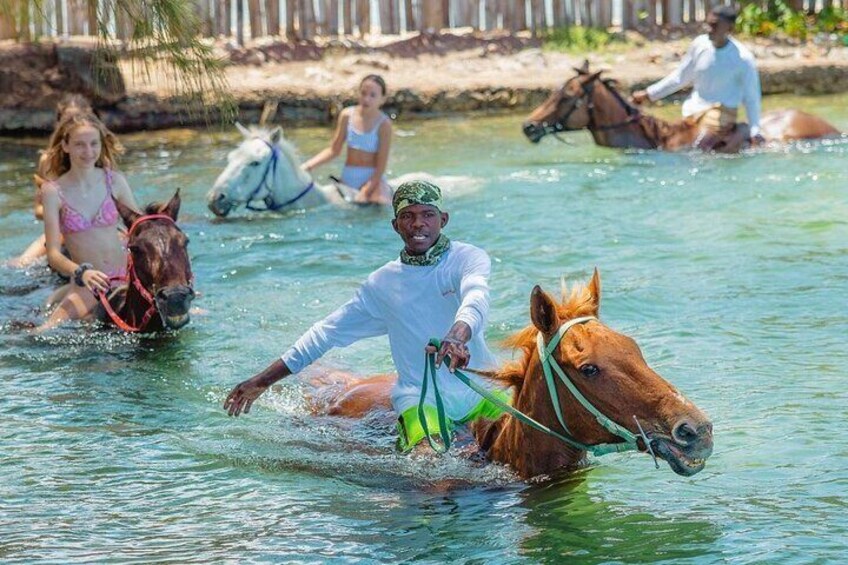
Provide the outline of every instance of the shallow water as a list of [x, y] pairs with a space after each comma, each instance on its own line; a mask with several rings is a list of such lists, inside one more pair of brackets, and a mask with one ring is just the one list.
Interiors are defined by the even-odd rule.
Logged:
[[[848, 441], [838, 432], [846, 418], [845, 370], [848, 327], [848, 143], [840, 141], [730, 158], [697, 155], [631, 154], [596, 148], [583, 133], [572, 135], [573, 147], [549, 139], [535, 147], [522, 139], [518, 116], [399, 123], [391, 167], [396, 174], [420, 170], [475, 179], [447, 197], [453, 211], [448, 234], [484, 247], [493, 256], [491, 342], [525, 325], [532, 284], [556, 291], [560, 279], [585, 281], [597, 265], [603, 276], [605, 322], [638, 340], [649, 363], [710, 414], [715, 424], [716, 451], [701, 474], [685, 479], [637, 454], [605, 456], [577, 475], [531, 485], [517, 482], [508, 470], [455, 458], [408, 458], [394, 453], [391, 415], [355, 422], [309, 417], [302, 384], [296, 380], [274, 390], [245, 419], [229, 420], [219, 406], [232, 385], [265, 366], [315, 320], [346, 300], [366, 274], [394, 256], [400, 247], [384, 212], [324, 209], [285, 216], [240, 213], [228, 221], [211, 220], [202, 198], [238, 139], [234, 131], [172, 131], [122, 137], [130, 152], [122, 164], [140, 201], [166, 198], [179, 186], [185, 195], [181, 223], [188, 235], [201, 308], [209, 311], [176, 335], [138, 337], [71, 326], [37, 340], [11, 327], [10, 320], [34, 320], [53, 280], [42, 267], [22, 272], [0, 268], [0, 422], [0, 560], [7, 562], [207, 562], [211, 561], [528, 563], [532, 562], [817, 563], [841, 561], [847, 536]], [[39, 231], [30, 214], [31, 176], [40, 140], [0, 141], [0, 258], [20, 251]], [[323, 365], [366, 373], [391, 369], [387, 343], [378, 338], [329, 355]], [[848, 96], [767, 100], [768, 105], [797, 105], [818, 112], [848, 131]], [[330, 134], [326, 129], [306, 128], [287, 132], [305, 154], [317, 150]], [[446, 493], [432, 487], [448, 479], [463, 487]]]

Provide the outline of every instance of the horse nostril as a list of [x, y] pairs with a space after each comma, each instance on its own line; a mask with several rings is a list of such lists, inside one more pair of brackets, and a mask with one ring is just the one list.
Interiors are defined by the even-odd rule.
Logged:
[[676, 424], [672, 432], [674, 439], [682, 445], [687, 445], [698, 440], [699, 436], [698, 432], [694, 426], [687, 420], [684, 420]]

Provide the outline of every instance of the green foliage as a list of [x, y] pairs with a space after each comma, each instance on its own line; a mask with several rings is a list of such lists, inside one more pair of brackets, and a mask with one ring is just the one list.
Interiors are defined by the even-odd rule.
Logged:
[[[211, 44], [204, 42], [200, 33], [200, 24], [191, 2], [184, 0], [105, 0], [96, 11], [96, 31], [98, 39], [96, 60], [104, 61], [129, 58], [134, 64], [139, 62], [141, 71], [150, 80], [155, 71], [157, 77], [164, 77], [167, 85], [185, 104], [190, 114], [198, 111], [208, 115], [208, 109], [214, 108], [226, 122], [235, 117], [236, 108], [224, 75], [224, 62], [215, 57]], [[22, 32], [18, 40], [29, 40], [28, 31], [22, 15], [32, 12], [43, 16], [45, 0], [0, 0], [0, 13], [8, 16], [21, 14], [16, 19]], [[110, 21], [127, 21], [132, 32], [130, 37], [121, 44], [110, 33]], [[106, 74], [96, 72], [95, 77], [101, 78]]]
[[625, 43], [621, 38], [603, 29], [578, 26], [567, 26], [553, 29], [542, 34], [543, 49], [554, 51], [576, 53], [603, 50], [616, 43]]
[[737, 28], [744, 34], [752, 36], [770, 36], [781, 33], [791, 37], [803, 40], [818, 33], [837, 33], [848, 34], [848, 10], [837, 7], [830, 7], [814, 15], [808, 15], [805, 11], [792, 9], [787, 0], [769, 0], [764, 8], [761, 2], [748, 0], [742, 9], [737, 20]]

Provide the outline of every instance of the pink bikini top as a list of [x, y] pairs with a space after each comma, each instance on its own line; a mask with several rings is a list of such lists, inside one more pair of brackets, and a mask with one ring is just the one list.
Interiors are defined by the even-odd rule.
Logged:
[[95, 227], [110, 227], [117, 223], [119, 216], [117, 209], [112, 197], [112, 171], [104, 168], [106, 189], [106, 195], [100, 207], [92, 219], [88, 219], [66, 202], [61, 190], [57, 190], [61, 203], [60, 214], [60, 232], [64, 234], [83, 232]]

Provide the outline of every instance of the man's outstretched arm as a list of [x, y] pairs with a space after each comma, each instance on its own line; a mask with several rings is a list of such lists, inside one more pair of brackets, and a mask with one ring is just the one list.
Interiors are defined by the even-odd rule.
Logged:
[[386, 328], [383, 321], [370, 312], [366, 290], [363, 286], [353, 299], [310, 328], [284, 355], [261, 372], [237, 385], [230, 393], [224, 403], [224, 408], [230, 416], [237, 416], [243, 412], [248, 413], [253, 402], [274, 383], [292, 374], [297, 373], [335, 347], [343, 347], [361, 339], [386, 334]]
[[243, 412], [248, 414], [254, 401], [272, 385], [278, 381], [290, 375], [291, 371], [282, 360], [278, 359], [261, 372], [237, 385], [228, 395], [223, 406], [230, 416], [238, 416]]

